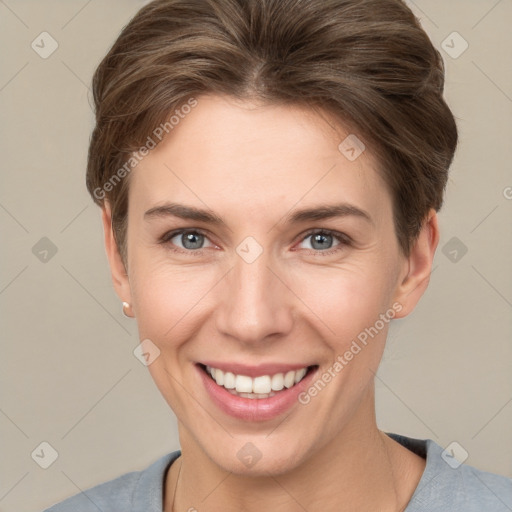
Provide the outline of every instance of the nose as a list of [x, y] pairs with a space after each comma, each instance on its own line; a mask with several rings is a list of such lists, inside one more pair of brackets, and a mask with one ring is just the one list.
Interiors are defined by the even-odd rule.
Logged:
[[242, 344], [258, 344], [284, 336], [291, 331], [293, 323], [293, 294], [286, 285], [283, 278], [271, 266], [265, 252], [256, 261], [249, 263], [237, 256], [233, 267], [222, 282], [221, 299], [216, 311], [216, 325], [221, 335], [227, 336], [235, 339]]

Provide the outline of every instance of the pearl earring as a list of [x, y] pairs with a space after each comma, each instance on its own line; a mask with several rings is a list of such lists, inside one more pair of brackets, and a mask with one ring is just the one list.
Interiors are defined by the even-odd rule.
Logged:
[[131, 318], [130, 315], [127, 314], [126, 311], [127, 308], [130, 308], [130, 304], [128, 302], [124, 302], [123, 300], [122, 305], [122, 311], [124, 316], [130, 318]]

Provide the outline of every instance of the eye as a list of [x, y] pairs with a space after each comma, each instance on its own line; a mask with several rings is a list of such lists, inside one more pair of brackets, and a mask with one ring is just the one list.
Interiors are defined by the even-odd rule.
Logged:
[[[189, 253], [201, 253], [203, 249], [211, 247], [217, 247], [209, 239], [207, 235], [200, 230], [194, 229], [182, 229], [169, 232], [163, 235], [159, 241], [159, 243], [170, 246], [171, 249], [177, 252]], [[336, 252], [351, 244], [351, 239], [345, 234], [330, 230], [315, 230], [307, 234], [303, 237], [299, 248], [310, 250], [316, 255], [328, 255]]]
[[160, 243], [167, 244], [177, 247], [178, 252], [190, 252], [199, 251], [205, 248], [215, 246], [209, 240], [205, 234], [198, 230], [180, 230], [167, 233], [161, 238]]
[[332, 254], [340, 250], [345, 246], [350, 245], [350, 240], [348, 236], [344, 234], [329, 230], [317, 230], [307, 234], [302, 240], [301, 244], [305, 244], [301, 248], [313, 250], [316, 253], [322, 253], [322, 255]]

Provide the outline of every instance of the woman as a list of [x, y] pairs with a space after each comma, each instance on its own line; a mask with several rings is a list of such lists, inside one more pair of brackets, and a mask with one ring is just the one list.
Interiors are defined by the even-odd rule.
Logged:
[[455, 456], [431, 441], [380, 432], [375, 419], [374, 382], [391, 320], [409, 315], [426, 290], [439, 237], [437, 217], [457, 141], [456, 121], [443, 99], [444, 72], [441, 57], [402, 0], [159, 0], [144, 7], [127, 25], [95, 73], [93, 84], [97, 119], [89, 150], [87, 187], [102, 211], [106, 246], [114, 285], [126, 315], [136, 319], [141, 341], [140, 356], [178, 419], [181, 450], [164, 456], [142, 472], [130, 473], [57, 504], [50, 511], [311, 511], [506, 511], [512, 507], [512, 480], [454, 462]]

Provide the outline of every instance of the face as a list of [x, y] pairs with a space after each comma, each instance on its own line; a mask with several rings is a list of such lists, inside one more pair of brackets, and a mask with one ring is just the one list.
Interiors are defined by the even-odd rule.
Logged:
[[[411, 263], [400, 251], [394, 229], [390, 194], [368, 149], [352, 162], [337, 148], [350, 132], [312, 111], [290, 106], [264, 106], [217, 96], [202, 96], [193, 110], [175, 128], [131, 173], [127, 239], [127, 279], [118, 286], [118, 293], [131, 303], [142, 340], [150, 339], [160, 354], [148, 367], [155, 382], [179, 420], [181, 443], [187, 442], [223, 469], [237, 473], [282, 473], [298, 466], [319, 450], [371, 417], [371, 391], [391, 318], [402, 316], [411, 307], [403, 289]], [[245, 463], [244, 455], [262, 456], [255, 466]]]

